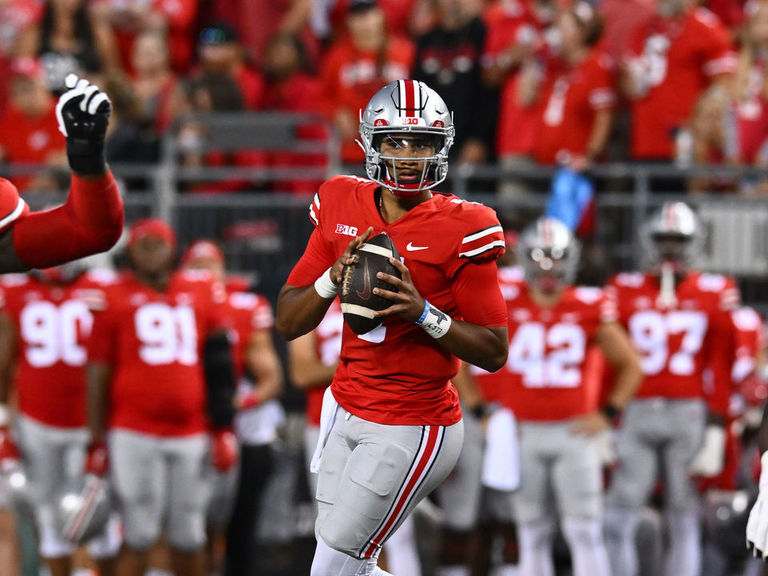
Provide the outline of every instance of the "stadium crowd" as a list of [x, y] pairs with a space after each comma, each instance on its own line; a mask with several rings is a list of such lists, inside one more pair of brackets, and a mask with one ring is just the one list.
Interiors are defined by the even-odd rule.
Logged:
[[[210, 129], [194, 114], [266, 112], [310, 113], [314, 119], [298, 136], [311, 141], [338, 134], [343, 165], [363, 176], [358, 115], [381, 86], [407, 77], [424, 82], [442, 96], [453, 115], [456, 137], [448, 157], [452, 171], [491, 164], [509, 170], [495, 193], [513, 200], [541, 190], [514, 170], [554, 167], [563, 178], [591, 180], [590, 169], [604, 162], [768, 168], [768, 0], [614, 0], [0, 0], [0, 70], [8, 80], [0, 89], [0, 165], [25, 197], [68, 187], [66, 146], [54, 110], [71, 71], [104, 88], [114, 106], [105, 144], [109, 164], [145, 166], [161, 162], [163, 138], [174, 137], [181, 165], [191, 167], [324, 167], [328, 157], [259, 149], [212, 150], [202, 145]], [[509, 314], [509, 361], [496, 375], [465, 365], [454, 381], [464, 410], [465, 444], [454, 472], [383, 545], [382, 566], [397, 576], [555, 576], [737, 576], [763, 575], [765, 566], [744, 547], [744, 530], [759, 478], [758, 430], [768, 391], [762, 316], [742, 304], [734, 279], [695, 270], [703, 225], [686, 203], [671, 202], [649, 217], [642, 231], [643, 268], [619, 273], [603, 286], [579, 286], [580, 241], [593, 233], [591, 196], [568, 226], [548, 218], [504, 221], [506, 254], [499, 262], [499, 282]], [[146, 574], [272, 576], [259, 554], [276, 553], [259, 544], [259, 522], [284, 514], [296, 531], [296, 511], [269, 511], [282, 462], [280, 447], [293, 421], [281, 401], [287, 391], [305, 390], [303, 494], [315, 494], [312, 455], [322, 430], [323, 395], [339, 363], [343, 319], [336, 301], [316, 329], [289, 342], [284, 354], [274, 326], [273, 303], [228, 269], [217, 238], [177, 246], [181, 232], [159, 218], [135, 220], [106, 270], [80, 262], [0, 279], [0, 574], [135, 576]], [[748, 170], [743, 176], [699, 174], [654, 179], [652, 191], [767, 194], [768, 179]], [[183, 182], [182, 194], [281, 192], [312, 195], [323, 182], [305, 178], [254, 181], [238, 177]], [[112, 491], [94, 519], [68, 515], [63, 496], [83, 493], [83, 485]], [[312, 552], [296, 546], [296, 534], [287, 537], [291, 557], [278, 574], [309, 574]], [[101, 519], [97, 534], [86, 529]]]

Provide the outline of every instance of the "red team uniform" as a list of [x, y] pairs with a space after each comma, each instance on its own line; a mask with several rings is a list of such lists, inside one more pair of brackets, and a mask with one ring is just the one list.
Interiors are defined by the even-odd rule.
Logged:
[[[610, 290], [615, 291], [621, 323], [627, 330], [640, 357], [645, 377], [635, 399], [659, 397], [671, 399], [686, 399], [707, 398], [709, 409], [716, 414], [725, 415], [730, 397], [730, 373], [732, 358], [729, 352], [734, 335], [730, 314], [739, 304], [739, 293], [733, 280], [723, 276], [689, 272], [676, 288], [676, 295], [679, 305], [669, 309], [659, 308], [656, 303], [660, 290], [658, 277], [645, 273], [621, 273], [609, 281]], [[707, 367], [712, 370], [713, 384], [710, 390], [705, 389], [703, 373]]]
[[545, 106], [543, 112], [536, 155], [537, 162], [547, 164], [566, 161], [575, 156], [586, 156], [596, 112], [615, 108], [617, 101], [615, 88], [614, 65], [610, 56], [599, 50], [592, 50], [585, 59], [572, 69], [553, 60], [550, 66], [550, 79], [545, 88], [544, 95]]
[[[339, 301], [335, 298], [324, 318], [315, 330], [317, 354], [323, 363], [329, 365], [337, 362], [341, 348], [341, 343], [343, 328], [343, 317]], [[306, 389], [306, 420], [308, 426], [316, 427], [320, 426], [323, 396], [327, 386], [315, 386]]]
[[180, 272], [173, 275], [165, 292], [158, 292], [139, 282], [129, 272], [107, 289], [105, 309], [96, 316], [89, 352], [89, 360], [115, 366], [115, 375], [110, 387], [110, 409], [108, 427], [126, 429], [159, 436], [185, 436], [207, 431], [206, 410], [206, 390], [201, 367], [201, 346], [207, 333], [226, 325], [225, 295], [223, 286], [213, 282], [209, 274], [196, 272]]
[[87, 346], [93, 323], [93, 317], [88, 303], [98, 304], [102, 288], [101, 276], [90, 273], [82, 275], [71, 284], [53, 285], [32, 276], [13, 275], [3, 276], [0, 288], [0, 305], [13, 323], [17, 334], [16, 367], [15, 378], [19, 410], [23, 415], [43, 424], [60, 428], [82, 428], [86, 426], [85, 374], [84, 367], [87, 360]]
[[599, 395], [598, 380], [588, 373], [590, 366], [588, 350], [600, 325], [617, 320], [615, 302], [600, 289], [581, 287], [570, 287], [565, 290], [559, 303], [553, 309], [542, 309], [531, 300], [526, 283], [518, 280], [509, 281], [499, 276], [509, 313], [510, 354], [506, 365], [498, 374], [496, 381], [503, 379], [504, 385], [494, 386], [493, 395], [503, 405], [511, 409], [519, 421], [562, 421], [593, 412], [598, 408]]
[[736, 66], [736, 57], [727, 31], [712, 13], [702, 8], [695, 8], [676, 20], [669, 21], [657, 16], [637, 29], [631, 45], [632, 56], [642, 71], [642, 80], [646, 85], [645, 94], [632, 101], [631, 115], [632, 119], [631, 158], [638, 160], [671, 159], [674, 152], [675, 132], [687, 122], [699, 96], [712, 80], [721, 75], [733, 72]]
[[[377, 183], [352, 177], [334, 177], [321, 187], [310, 209], [310, 216], [316, 227], [304, 256], [293, 270], [287, 282], [296, 286], [309, 285], [334, 263], [353, 237], [373, 225], [375, 234], [385, 232], [390, 236], [412, 274], [416, 288], [436, 307], [453, 317], [460, 315], [456, 302], [461, 285], [460, 269], [469, 264], [492, 261], [502, 252], [504, 244], [502, 230], [492, 211], [484, 206], [466, 202], [451, 195], [437, 194], [392, 223], [384, 222], [377, 208], [374, 193]], [[335, 398], [344, 409], [369, 421], [393, 425], [452, 425], [461, 419], [458, 395], [450, 380], [458, 371], [458, 360], [440, 346], [436, 346], [432, 337], [415, 325], [396, 317], [385, 319], [381, 327], [359, 338], [345, 325], [339, 366], [331, 388]], [[473, 301], [483, 326], [504, 326], [506, 319], [497, 315], [498, 306], [481, 309], [483, 293], [465, 296]], [[431, 232], [439, 226], [452, 232], [437, 239]], [[458, 278], [453, 292], [445, 288], [457, 274]]]

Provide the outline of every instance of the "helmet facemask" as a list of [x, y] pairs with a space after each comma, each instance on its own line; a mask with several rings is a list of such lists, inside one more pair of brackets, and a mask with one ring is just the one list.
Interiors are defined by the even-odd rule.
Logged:
[[691, 266], [696, 256], [702, 248], [703, 238], [701, 227], [695, 215], [687, 205], [681, 202], [668, 202], [663, 205], [661, 209], [652, 216], [643, 228], [641, 237], [645, 261], [645, 266], [651, 273], [660, 273], [662, 267], [672, 270], [676, 274], [684, 274]]
[[532, 226], [522, 233], [516, 249], [518, 262], [523, 266], [526, 283], [530, 286], [544, 293], [549, 294], [557, 293], [573, 283], [577, 271], [580, 254], [580, 245], [567, 228], [559, 221], [548, 218], [541, 218]]
[[[375, 177], [369, 172], [369, 177], [376, 180], [381, 179], [385, 185], [397, 195], [404, 196], [415, 195], [432, 188], [445, 179], [445, 175], [439, 176], [440, 166], [447, 168], [447, 159], [439, 153], [444, 147], [444, 138], [440, 135], [427, 132], [404, 132], [380, 131], [373, 134], [373, 150], [378, 156], [378, 164]], [[386, 151], [390, 154], [382, 153], [382, 143]], [[398, 154], [398, 150], [403, 150], [403, 155]]]

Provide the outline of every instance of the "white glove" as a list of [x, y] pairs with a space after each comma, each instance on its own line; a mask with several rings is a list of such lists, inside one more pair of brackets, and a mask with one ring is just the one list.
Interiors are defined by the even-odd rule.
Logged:
[[723, 426], [715, 424], [711, 424], [706, 427], [702, 446], [690, 466], [689, 470], [690, 474], [706, 477], [710, 477], [715, 476], [722, 472], [724, 463], [726, 434]]
[[594, 437], [594, 440], [597, 446], [600, 462], [603, 467], [611, 467], [617, 463], [618, 459], [615, 446], [614, 435], [612, 428], [601, 432]]
[[763, 559], [763, 561], [768, 562], [768, 450], [761, 456], [761, 469], [758, 498], [751, 510], [748, 521], [746, 531], [746, 540], [747, 548], [752, 551], [754, 556]]

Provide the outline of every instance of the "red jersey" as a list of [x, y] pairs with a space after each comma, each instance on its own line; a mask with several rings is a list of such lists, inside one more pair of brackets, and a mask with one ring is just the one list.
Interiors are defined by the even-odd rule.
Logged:
[[[316, 352], [322, 363], [328, 365], [332, 365], [338, 361], [341, 348], [342, 333], [344, 325], [343, 316], [338, 298], [334, 300], [323, 319], [314, 331], [316, 340]], [[320, 425], [323, 398], [327, 385], [309, 387], [306, 391], [306, 415], [308, 424], [314, 426]]]
[[[486, 326], [506, 325], [506, 314], [496, 280], [478, 295], [476, 283], [468, 289], [473, 277], [461, 272], [467, 265], [490, 266], [495, 279], [494, 260], [503, 253], [503, 233], [494, 212], [483, 205], [464, 201], [452, 195], [436, 193], [391, 224], [383, 220], [377, 207], [375, 182], [340, 175], [322, 185], [310, 208], [310, 216], [316, 228], [303, 255], [286, 282], [295, 286], [309, 286], [338, 259], [354, 236], [372, 226], [375, 234], [384, 232], [389, 235], [410, 272], [417, 290], [436, 307], [451, 316]], [[345, 325], [339, 366], [332, 385], [334, 396], [341, 406], [355, 415], [374, 422], [399, 425], [451, 425], [461, 418], [457, 392], [449, 380], [458, 372], [458, 360], [417, 325], [396, 316], [386, 318], [381, 326], [359, 337]], [[492, 272], [484, 268], [476, 274]]]
[[[486, 44], [482, 60], [483, 66], [490, 67], [507, 57], [507, 52], [518, 45], [526, 45], [540, 48], [537, 55], [542, 62], [546, 61], [544, 34], [546, 24], [537, 20], [526, 5], [522, 2], [496, 4], [488, 9], [484, 17], [487, 29]], [[520, 105], [518, 95], [519, 75], [517, 69], [508, 74], [501, 85], [496, 149], [499, 156], [520, 155], [533, 155], [536, 149], [545, 99], [540, 97], [532, 106], [524, 107]]]
[[[55, 105], [52, 100], [48, 112], [38, 117], [30, 117], [20, 112], [12, 106], [8, 106], [0, 119], [0, 143], [5, 154], [4, 161], [13, 164], [45, 164], [52, 153], [63, 152], [66, 144], [64, 136], [59, 132], [57, 120], [55, 114]], [[21, 191], [31, 180], [30, 176], [15, 176], [12, 180]]]
[[756, 358], [759, 352], [765, 348], [765, 326], [762, 318], [757, 311], [749, 307], [743, 307], [734, 311], [731, 316], [736, 333], [734, 356], [734, 361], [731, 374], [733, 381], [736, 385], [754, 373], [756, 366]]
[[[351, 113], [355, 123], [358, 123], [359, 111], [365, 107], [372, 96], [384, 85], [392, 81], [409, 77], [413, 65], [414, 47], [409, 40], [394, 38], [389, 40], [383, 56], [375, 52], [363, 52], [356, 48], [349, 38], [344, 38], [330, 48], [324, 60], [320, 76], [322, 87], [322, 92], [325, 96], [324, 108], [329, 117], [333, 118], [338, 110], [343, 109]], [[341, 160], [347, 163], [360, 163], [364, 158], [364, 154], [352, 137], [342, 142]]]
[[96, 273], [82, 274], [71, 284], [52, 285], [33, 276], [21, 275], [5, 275], [0, 282], [0, 305], [14, 326], [16, 338], [14, 385], [17, 391], [19, 411], [26, 416], [47, 425], [62, 428], [78, 428], [86, 425], [86, 384], [84, 368], [87, 358], [86, 348], [93, 322], [91, 307], [101, 300], [102, 286], [110, 278]]
[[766, 69], [768, 63], [764, 57], [758, 56], [752, 64], [741, 99], [732, 106], [735, 119], [737, 153], [739, 160], [747, 164], [754, 164], [757, 159], [758, 155], [768, 139], [768, 100], [762, 92], [766, 81]]
[[[731, 389], [730, 378], [734, 333], [730, 312], [738, 307], [739, 293], [733, 280], [724, 276], [691, 272], [677, 285], [675, 292], [677, 303], [670, 308], [657, 305], [660, 289], [658, 277], [646, 273], [620, 273], [610, 280], [609, 286], [616, 294], [621, 324], [626, 328], [639, 355], [645, 377], [635, 397], [640, 398], [659, 397], [675, 399], [706, 398], [712, 411], [718, 414], [726, 414]], [[711, 390], [705, 389], [705, 369], [710, 369], [712, 374]]]
[[159, 292], [139, 282], [132, 273], [127, 273], [107, 289], [104, 310], [95, 315], [93, 334], [89, 347], [89, 362], [109, 364], [115, 371], [110, 387], [108, 427], [126, 429], [159, 436], [175, 437], [196, 434], [206, 430], [206, 391], [202, 366], [202, 346], [207, 334], [225, 325], [226, 312], [224, 306], [226, 296], [222, 285], [214, 282], [208, 274], [196, 271], [186, 271], [173, 274], [165, 291]]
[[605, 323], [616, 321], [615, 302], [598, 288], [570, 287], [565, 290], [559, 302], [551, 309], [542, 308], [531, 299], [527, 285], [521, 280], [506, 280], [502, 279], [502, 288], [508, 311], [510, 343], [508, 361], [501, 371], [496, 388], [496, 400], [512, 410], [518, 419], [524, 421], [561, 421], [592, 412], [597, 409], [600, 392], [600, 381], [589, 373], [595, 363], [589, 361], [589, 351], [601, 326]]
[[632, 122], [631, 154], [633, 159], [672, 159], [676, 131], [687, 122], [697, 100], [713, 78], [734, 71], [737, 63], [728, 32], [712, 13], [702, 8], [695, 8], [678, 20], [670, 21], [657, 16], [637, 29], [632, 44], [632, 50], [636, 65], [643, 70], [643, 79], [647, 84], [647, 92], [642, 96], [633, 100], [631, 112]]
[[553, 164], [565, 157], [582, 156], [586, 155], [597, 112], [615, 108], [617, 102], [613, 61], [607, 54], [598, 50], [592, 50], [586, 58], [573, 68], [567, 67], [561, 63], [552, 63], [544, 92], [545, 107], [543, 112], [536, 157], [538, 163]]
[[226, 301], [227, 315], [231, 324], [233, 336], [233, 361], [238, 379], [248, 375], [245, 363], [245, 355], [248, 344], [255, 332], [271, 331], [274, 326], [274, 319], [271, 305], [263, 296], [249, 292], [235, 292], [228, 294]]

